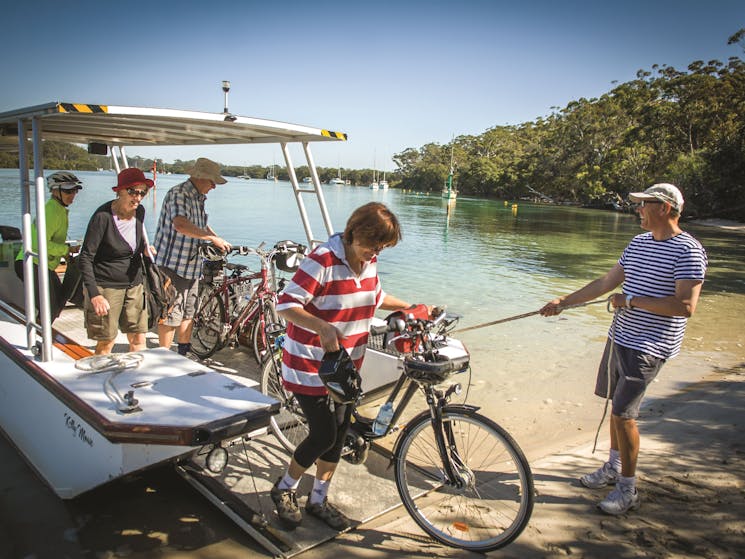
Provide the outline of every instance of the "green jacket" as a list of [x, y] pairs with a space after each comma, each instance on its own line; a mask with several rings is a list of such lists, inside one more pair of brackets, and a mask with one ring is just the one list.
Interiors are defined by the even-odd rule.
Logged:
[[[68, 246], [66, 243], [68, 228], [68, 209], [61, 204], [56, 198], [52, 197], [47, 202], [45, 206], [45, 211], [47, 235], [48, 267], [52, 271], [59, 265], [61, 258], [67, 255], [68, 251]], [[32, 250], [38, 253], [38, 247], [36, 221], [32, 225]], [[15, 260], [23, 260], [23, 248], [21, 248]], [[38, 264], [38, 258], [34, 256], [34, 262]]]

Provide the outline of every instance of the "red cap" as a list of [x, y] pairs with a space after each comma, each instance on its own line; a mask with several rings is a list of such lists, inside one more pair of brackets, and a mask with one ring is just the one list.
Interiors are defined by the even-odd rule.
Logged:
[[155, 184], [151, 179], [147, 179], [144, 174], [143, 171], [137, 168], [128, 168], [121, 171], [118, 175], [118, 182], [116, 186], [111, 189], [116, 191], [139, 185], [146, 185], [149, 189]]

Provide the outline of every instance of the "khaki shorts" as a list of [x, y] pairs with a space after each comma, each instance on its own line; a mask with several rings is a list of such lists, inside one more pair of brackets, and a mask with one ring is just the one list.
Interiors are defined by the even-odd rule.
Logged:
[[128, 288], [99, 288], [99, 293], [109, 302], [110, 308], [109, 313], [104, 316], [98, 316], [93, 309], [87, 292], [84, 288], [84, 320], [88, 337], [93, 340], [98, 341], [112, 340], [116, 338], [119, 329], [124, 333], [146, 333], [148, 329], [148, 318], [145, 305], [143, 284]]
[[182, 321], [191, 319], [195, 316], [199, 283], [199, 279], [187, 279], [180, 276], [170, 269], [165, 267], [160, 267], [160, 270], [164, 272], [171, 280], [177, 294], [173, 305], [169, 314], [162, 324], [172, 327], [179, 327]]

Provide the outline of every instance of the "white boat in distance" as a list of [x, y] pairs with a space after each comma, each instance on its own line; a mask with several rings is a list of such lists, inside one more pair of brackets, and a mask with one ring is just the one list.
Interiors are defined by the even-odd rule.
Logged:
[[329, 180], [328, 183], [330, 185], [345, 185], [345, 181], [342, 179], [338, 177]]

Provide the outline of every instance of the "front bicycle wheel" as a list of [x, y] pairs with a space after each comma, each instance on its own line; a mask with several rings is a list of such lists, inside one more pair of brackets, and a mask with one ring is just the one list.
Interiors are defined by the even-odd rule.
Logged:
[[263, 328], [262, 325], [262, 315], [257, 315], [251, 326], [251, 336], [254, 355], [257, 362], [261, 364], [267, 356], [273, 343], [274, 339], [278, 333], [284, 332], [286, 324], [277, 311], [275, 303], [273, 299], [268, 299], [263, 302]]
[[294, 394], [285, 390], [282, 384], [281, 372], [282, 351], [274, 351], [269, 358], [265, 360], [262, 370], [261, 381], [261, 390], [263, 394], [270, 396], [280, 401], [281, 405], [280, 412], [270, 418], [270, 428], [277, 439], [288, 452], [293, 453], [298, 444], [308, 436], [309, 431], [306, 419]]
[[532, 474], [528, 463], [520, 448], [506, 431], [486, 417], [445, 408], [443, 414], [442, 429], [451, 463], [460, 481], [460, 485], [448, 482], [429, 414], [416, 417], [403, 433], [394, 458], [396, 485], [404, 506], [415, 521], [427, 534], [444, 544], [472, 551], [485, 552], [505, 546], [514, 540], [526, 526], [531, 515], [534, 501], [534, 490]]
[[224, 340], [224, 324], [223, 320], [225, 315], [224, 304], [219, 295], [216, 293], [207, 298], [200, 300], [193, 320], [191, 347], [194, 354], [201, 359], [205, 359], [211, 356], [222, 347]]

